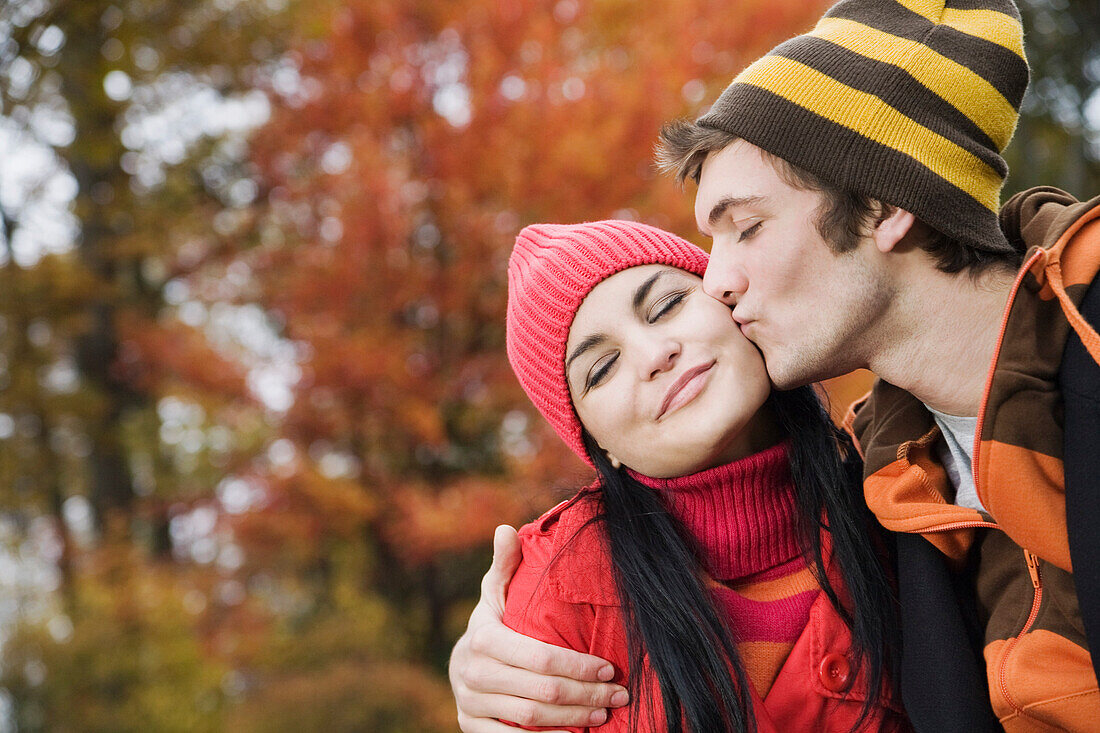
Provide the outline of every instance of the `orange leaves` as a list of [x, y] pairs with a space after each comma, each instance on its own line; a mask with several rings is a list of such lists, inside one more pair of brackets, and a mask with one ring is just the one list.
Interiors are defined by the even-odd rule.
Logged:
[[125, 378], [136, 386], [156, 394], [184, 384], [190, 389], [236, 398], [247, 399], [244, 370], [240, 365], [215, 351], [203, 333], [194, 328], [178, 322], [150, 322], [131, 312], [124, 312], [118, 316], [118, 330], [122, 343], [117, 367]]
[[237, 515], [230, 520], [236, 538], [245, 548], [250, 560], [261, 565], [268, 562], [308, 565], [324, 554], [329, 543], [339, 539], [356, 539], [364, 528], [378, 513], [378, 499], [357, 481], [344, 478], [324, 476], [312, 463], [302, 461], [286, 477], [268, 477], [265, 482], [266, 500], [260, 508]]
[[431, 445], [437, 445], [443, 443], [446, 438], [445, 428], [436, 405], [416, 400], [408, 400], [403, 404], [400, 416], [403, 427], [416, 441]]
[[281, 491], [287, 503], [286, 510], [316, 519], [323, 533], [347, 536], [356, 532], [377, 514], [377, 502], [362, 485], [355, 481], [338, 478], [329, 478], [313, 470], [302, 470], [295, 477], [275, 486], [276, 491]]
[[483, 478], [458, 479], [437, 490], [415, 485], [390, 486], [392, 513], [381, 527], [386, 539], [412, 565], [420, 564], [444, 553], [464, 550], [484, 545], [491, 538], [494, 527], [501, 523], [516, 523], [529, 518], [524, 514], [530, 512], [510, 484]]

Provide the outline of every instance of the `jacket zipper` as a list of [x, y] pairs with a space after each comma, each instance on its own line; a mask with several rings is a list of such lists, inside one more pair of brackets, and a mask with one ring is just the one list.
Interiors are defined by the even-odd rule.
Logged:
[[[1029, 616], [1018, 633], [1007, 641], [998, 666], [998, 683], [1002, 696], [1018, 714], [1023, 712], [1009, 692], [1008, 683], [1008, 660], [1014, 648], [1025, 634], [1029, 632], [1036, 620], [1042, 602], [1043, 590], [1041, 575], [1037, 556], [1024, 548], [1025, 559], [1033, 588], [1033, 598]], [[975, 527], [985, 527], [999, 529], [997, 523], [981, 521], [965, 521], [934, 526], [921, 532], [936, 532]]]
[[994, 354], [993, 359], [990, 363], [984, 388], [976, 425], [972, 457], [972, 475], [978, 500], [983, 507], [987, 506], [982, 496], [981, 488], [978, 479], [978, 467], [980, 451], [980, 445], [990, 388], [998, 357], [1000, 353], [1007, 324], [1007, 319], [1019, 288], [1023, 280], [1037, 259], [1043, 255], [1044, 250], [1039, 249], [1022, 265], [1011, 290], [1003, 314]]
[[998, 670], [998, 680], [1001, 693], [1004, 698], [1018, 714], [1023, 712], [1010, 693], [1008, 688], [1007, 673], [1008, 660], [1012, 651], [1021, 638], [1028, 632], [1034, 623], [1038, 614], [1042, 599], [1043, 592], [1040, 569], [1038, 565], [1038, 558], [1028, 550], [1024, 549], [1025, 558], [1034, 589], [1032, 606], [1029, 616], [1024, 625], [1016, 636], [1009, 640], [1002, 654]]
[[997, 529], [1000, 527], [996, 523], [982, 520], [975, 520], [971, 521], [967, 520], [939, 525], [935, 525], [926, 529], [920, 530], [916, 533], [922, 534], [936, 532], [953, 531], [951, 530], [970, 528], [990, 528]]
[[[1003, 697], [1017, 713], [1024, 713], [1009, 692], [1008, 681], [1008, 660], [1014, 648], [1023, 636], [1028, 633], [1036, 621], [1043, 597], [1042, 579], [1037, 556], [1024, 548], [1025, 560], [1033, 587], [1033, 598], [1029, 616], [1018, 633], [1007, 641], [998, 666], [998, 686]], [[975, 527], [985, 527], [999, 529], [997, 523], [981, 521], [965, 521], [934, 526], [921, 532], [936, 532]]]
[[[1008, 317], [1020, 286], [1033, 265], [1043, 254], [1043, 250], [1038, 250], [1023, 265], [1013, 285], [1006, 303], [998, 336], [993, 359], [990, 363], [977, 421], [972, 456], [972, 476], [979, 502], [986, 507], [979, 480], [979, 468], [980, 446], [988, 403], [990, 388], [1007, 326]], [[1031, 609], [1028, 617], [1020, 631], [1007, 642], [998, 665], [998, 683], [1002, 696], [1018, 714], [1023, 712], [1009, 692], [1008, 683], [1008, 661], [1011, 653], [1022, 637], [1031, 629], [1038, 615], [1043, 595], [1042, 581], [1037, 557], [1027, 549], [1023, 549], [1028, 570], [1034, 590]], [[997, 527], [995, 523], [975, 525]]]

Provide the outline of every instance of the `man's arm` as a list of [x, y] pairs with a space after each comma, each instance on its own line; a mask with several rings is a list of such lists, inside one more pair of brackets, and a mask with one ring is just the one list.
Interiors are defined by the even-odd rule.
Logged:
[[624, 687], [607, 683], [615, 673], [610, 663], [597, 657], [550, 645], [514, 632], [502, 623], [506, 588], [521, 559], [519, 538], [513, 528], [501, 525], [495, 532], [493, 563], [483, 579], [481, 597], [470, 618], [466, 632], [457, 642], [450, 659], [449, 674], [457, 705], [459, 726], [464, 733], [512, 733], [515, 729], [498, 722], [498, 718], [526, 725], [575, 727], [598, 726], [607, 720], [606, 707], [621, 707], [629, 701]]

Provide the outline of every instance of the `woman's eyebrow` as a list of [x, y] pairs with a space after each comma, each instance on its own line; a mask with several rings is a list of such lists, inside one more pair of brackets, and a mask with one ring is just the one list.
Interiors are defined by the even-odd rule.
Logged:
[[606, 337], [602, 334], [592, 334], [581, 342], [568, 358], [565, 365], [566, 371], [568, 373], [571, 363], [585, 352], [605, 341]]
[[660, 270], [652, 275], [637, 288], [632, 299], [632, 306], [633, 310], [638, 311], [658, 279], [667, 274], [669, 274], [669, 270]]
[[[632, 309], [638, 311], [656, 283], [661, 277], [672, 274], [670, 270], [659, 270], [644, 281], [635, 291], [632, 298]], [[602, 334], [593, 334], [584, 339], [573, 351], [566, 360], [565, 367], [567, 374], [574, 360], [590, 349], [606, 341], [606, 336]]]

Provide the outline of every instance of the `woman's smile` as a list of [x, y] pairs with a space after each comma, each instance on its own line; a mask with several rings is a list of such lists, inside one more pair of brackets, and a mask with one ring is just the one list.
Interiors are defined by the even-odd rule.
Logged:
[[716, 363], [716, 359], [708, 362], [688, 370], [681, 375], [669, 388], [661, 404], [655, 419], [659, 420], [694, 400], [707, 386], [712, 368]]

